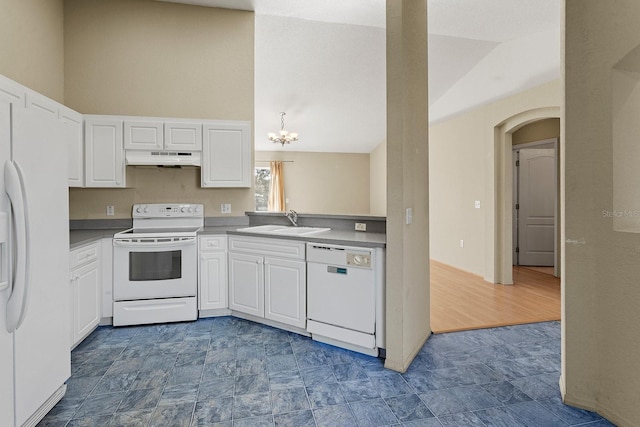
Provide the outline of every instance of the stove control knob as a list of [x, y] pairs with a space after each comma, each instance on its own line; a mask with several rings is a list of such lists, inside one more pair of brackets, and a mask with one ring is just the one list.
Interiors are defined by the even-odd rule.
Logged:
[[143, 212], [146, 213], [148, 212], [148, 206], [144, 206]]
[[136, 212], [138, 213], [142, 213], [143, 211], [146, 212], [146, 208], [141, 207], [143, 206], [139, 206], [136, 208]]
[[200, 207], [198, 206], [196, 206], [194, 211], [195, 213], [199, 213], [200, 209]]
[[187, 207], [182, 206], [184, 207], [181, 208], [181, 212], [183, 213], [187, 212]]
[[188, 211], [190, 212], [188, 213], [194, 213], [194, 209], [193, 207], [189, 207]]

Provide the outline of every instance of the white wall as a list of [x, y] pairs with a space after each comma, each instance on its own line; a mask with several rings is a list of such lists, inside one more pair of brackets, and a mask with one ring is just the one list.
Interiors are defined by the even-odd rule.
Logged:
[[368, 153], [386, 138], [385, 28], [339, 24], [257, 14], [255, 24], [256, 37], [255, 46], [255, 85], [256, 149], [262, 151], [273, 150], [273, 144], [266, 139], [266, 134], [280, 129], [280, 112], [286, 112], [285, 129], [300, 133], [297, 151], [320, 152]]

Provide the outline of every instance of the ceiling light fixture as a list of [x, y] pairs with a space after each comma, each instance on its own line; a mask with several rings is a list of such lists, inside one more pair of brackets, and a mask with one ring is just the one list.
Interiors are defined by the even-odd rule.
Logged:
[[293, 132], [289, 132], [284, 129], [284, 120], [285, 112], [280, 112], [281, 120], [281, 129], [278, 134], [274, 133], [269, 133], [268, 136], [269, 140], [274, 143], [279, 143], [283, 146], [290, 143], [298, 140], [298, 134]]

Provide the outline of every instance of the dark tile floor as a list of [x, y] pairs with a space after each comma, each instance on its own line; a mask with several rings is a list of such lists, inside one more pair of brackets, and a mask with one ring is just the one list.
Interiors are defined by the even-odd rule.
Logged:
[[599, 427], [612, 425], [597, 415], [561, 404], [558, 386], [560, 358], [560, 324], [554, 322], [436, 335], [430, 338], [406, 373], [402, 375], [384, 368], [381, 360], [312, 341], [308, 338], [232, 317], [221, 317], [186, 323], [120, 328], [100, 327], [72, 352], [72, 374], [66, 395], [39, 426], [185, 426], [293, 426], [341, 427], [346, 426], [579, 426]]

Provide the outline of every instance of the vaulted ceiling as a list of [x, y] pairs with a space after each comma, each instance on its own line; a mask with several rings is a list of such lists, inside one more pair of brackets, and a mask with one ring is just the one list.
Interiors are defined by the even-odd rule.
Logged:
[[[254, 11], [256, 15], [255, 42], [255, 150], [333, 151], [338, 152], [369, 152], [386, 139], [385, 0], [174, 0], [171, 2]], [[465, 111], [560, 77], [560, 34], [561, 0], [428, 0], [430, 122], [441, 121]], [[280, 111], [286, 111], [285, 128], [299, 133], [300, 141], [293, 146], [283, 148], [268, 141], [265, 134], [280, 129]]]

